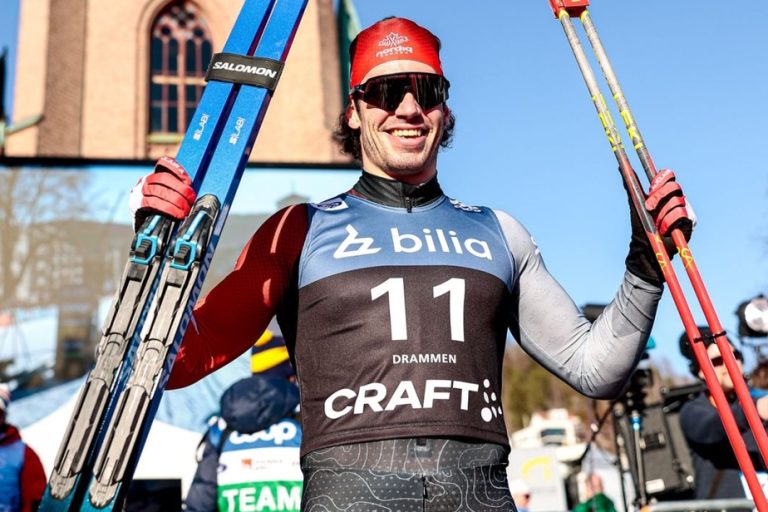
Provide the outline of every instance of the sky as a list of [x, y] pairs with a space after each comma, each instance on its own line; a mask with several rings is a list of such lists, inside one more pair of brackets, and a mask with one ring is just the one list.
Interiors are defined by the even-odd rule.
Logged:
[[[389, 15], [409, 17], [441, 37], [443, 69], [451, 84], [449, 104], [457, 119], [453, 147], [441, 153], [438, 166], [441, 184], [448, 195], [470, 204], [480, 204], [507, 211], [523, 223], [536, 239], [548, 268], [578, 304], [610, 302], [622, 278], [630, 230], [627, 203], [614, 158], [561, 27], [545, 0], [486, 0], [470, 4], [456, 0], [355, 1], [363, 27]], [[722, 323], [734, 335], [738, 323], [734, 311], [740, 302], [768, 290], [768, 174], [763, 153], [768, 135], [768, 62], [765, 58], [768, 34], [753, 2], [737, 0], [710, 6], [664, 0], [594, 0], [589, 10], [657, 167], [674, 169], [699, 219], [690, 247]], [[344, 189], [356, 180], [356, 172], [279, 172], [249, 170], [234, 203], [234, 212], [270, 210], [280, 196], [297, 191], [317, 202]], [[686, 362], [678, 353], [678, 339], [684, 329], [668, 292], [664, 294], [652, 334], [657, 346], [651, 353], [652, 359], [667, 359], [678, 372], [685, 372]], [[0, 46], [9, 45], [13, 59], [18, 0], [3, 0], [0, 9]], [[99, 176], [96, 185], [119, 199], [138, 178], [135, 170], [114, 170], [107, 178]], [[685, 287], [696, 320], [704, 321], [690, 287]], [[641, 166], [631, 151], [629, 156], [642, 178]], [[115, 219], [128, 222], [128, 214], [122, 208]], [[680, 265], [675, 266], [682, 281], [688, 282]]]

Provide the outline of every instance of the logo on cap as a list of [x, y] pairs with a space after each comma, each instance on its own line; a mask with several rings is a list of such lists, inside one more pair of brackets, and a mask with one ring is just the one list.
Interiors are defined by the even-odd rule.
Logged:
[[409, 41], [409, 38], [391, 31], [385, 38], [378, 42], [378, 46], [387, 48], [379, 51], [374, 55], [379, 58], [385, 58], [393, 55], [408, 54], [413, 54], [415, 49], [411, 46], [403, 46], [402, 44]]
[[400, 35], [394, 32], [392, 32], [383, 39], [378, 43], [378, 46], [397, 46], [403, 43], [408, 41], [408, 38]]

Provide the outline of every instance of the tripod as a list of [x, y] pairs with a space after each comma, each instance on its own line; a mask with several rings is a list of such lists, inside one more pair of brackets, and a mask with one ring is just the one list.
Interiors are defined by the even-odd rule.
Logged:
[[[625, 443], [623, 443], [635, 489], [635, 506], [641, 508], [649, 503], [646, 485], [646, 470], [643, 455], [644, 444], [643, 431], [643, 420], [645, 413], [645, 400], [646, 394], [645, 389], [653, 383], [653, 375], [650, 370], [640, 368], [635, 371], [631, 377], [629, 386], [625, 394], [612, 407], [617, 444], [620, 435]], [[622, 427], [624, 417], [628, 418], [631, 432], [626, 432], [626, 428]], [[617, 403], [622, 405], [621, 409], [617, 410]], [[620, 468], [621, 466], [620, 457], [617, 450]]]

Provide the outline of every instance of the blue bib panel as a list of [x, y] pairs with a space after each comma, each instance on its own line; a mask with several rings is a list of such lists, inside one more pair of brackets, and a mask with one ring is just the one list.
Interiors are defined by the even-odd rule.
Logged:
[[[270, 511], [300, 511], [303, 483], [303, 477], [299, 462], [299, 451], [302, 435], [301, 427], [295, 419], [286, 418], [263, 430], [252, 434], [229, 432], [222, 446], [217, 474], [218, 510], [230, 512], [241, 512], [257, 510]], [[212, 432], [212, 439], [223, 434], [219, 432]], [[212, 431], [216, 430], [218, 426], [213, 426]]]
[[301, 388], [302, 417], [306, 426], [303, 453], [327, 446], [400, 437], [465, 437], [507, 445], [507, 436], [501, 412], [500, 393], [501, 372], [515, 268], [498, 221], [490, 209], [467, 206], [444, 197], [411, 211], [380, 205], [355, 196], [345, 195], [309, 208], [310, 224], [299, 267], [297, 336], [294, 354]]

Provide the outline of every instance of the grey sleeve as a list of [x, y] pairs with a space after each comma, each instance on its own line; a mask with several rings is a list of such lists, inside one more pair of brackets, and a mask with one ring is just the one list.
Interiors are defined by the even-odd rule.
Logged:
[[592, 398], [609, 399], [621, 393], [629, 376], [639, 361], [651, 331], [662, 289], [627, 272], [616, 295], [594, 323], [590, 323], [562, 287], [546, 269], [538, 248], [528, 232], [519, 222], [504, 212], [495, 211], [516, 267], [516, 280], [512, 291], [513, 297], [508, 328], [524, 350], [540, 364], [578, 391]]

